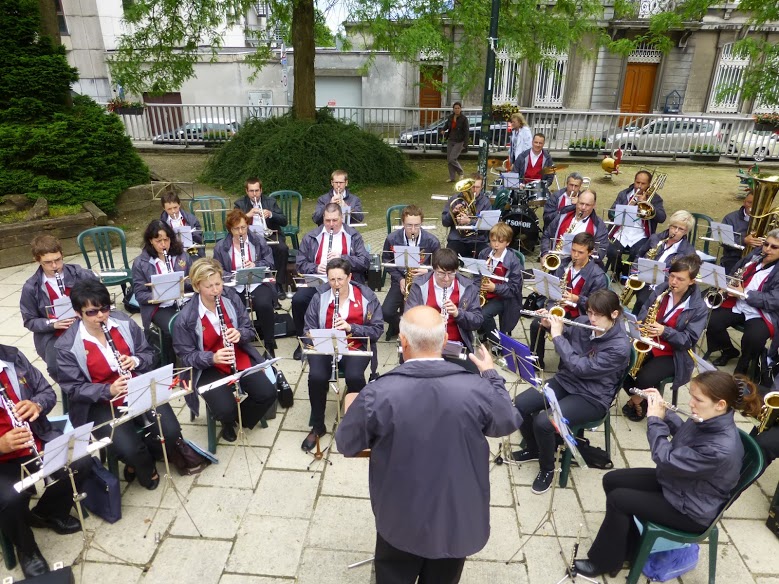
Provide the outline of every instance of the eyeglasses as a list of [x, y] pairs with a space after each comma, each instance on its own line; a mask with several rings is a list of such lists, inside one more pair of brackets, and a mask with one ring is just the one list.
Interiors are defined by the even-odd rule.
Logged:
[[444, 271], [439, 270], [435, 270], [435, 274], [442, 278], [449, 279], [455, 278], [456, 272]]
[[764, 248], [768, 248], [772, 250], [779, 250], [779, 245], [777, 244], [773, 244], [766, 242], [764, 242], [763, 245]]
[[81, 311], [83, 315], [90, 317], [94, 317], [98, 315], [98, 313], [110, 313], [111, 307], [107, 305], [99, 308], [84, 310]]
[[45, 261], [40, 261], [41, 265], [53, 266], [63, 262], [63, 257], [59, 257], [59, 258], [53, 260]]
[[596, 312], [591, 309], [588, 309], [586, 313], [588, 317], [601, 317], [602, 315]]

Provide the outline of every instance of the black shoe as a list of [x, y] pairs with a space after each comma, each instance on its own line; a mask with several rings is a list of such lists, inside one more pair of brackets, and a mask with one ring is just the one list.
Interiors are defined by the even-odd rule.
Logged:
[[541, 494], [546, 492], [551, 487], [554, 477], [554, 471], [546, 471], [540, 470], [532, 485], [531, 490], [534, 494]]
[[17, 548], [17, 555], [19, 563], [25, 578], [33, 578], [50, 572], [49, 566], [37, 546], [31, 553], [25, 553]]
[[731, 347], [722, 351], [720, 357], [712, 362], [713, 365], [719, 367], [727, 365], [729, 361], [739, 356], [740, 352], [736, 349]]
[[306, 452], [309, 452], [315, 448], [317, 442], [317, 438], [322, 436], [326, 434], [326, 430], [320, 433], [312, 429], [304, 440], [301, 445], [301, 449]]
[[302, 361], [303, 355], [302, 350], [300, 347], [296, 348], [293, 354], [293, 359], [295, 360]]
[[512, 452], [512, 459], [517, 462], [523, 462], [534, 461], [538, 460], [538, 452], [534, 452], [527, 449]]
[[69, 515], [63, 518], [53, 517], [40, 515], [34, 509], [30, 511], [30, 525], [33, 527], [50, 529], [61, 535], [71, 534], [80, 531], [81, 527], [79, 521], [75, 518]]
[[223, 423], [221, 431], [221, 437], [226, 441], [231, 443], [237, 441], [237, 435], [235, 429], [234, 423]]
[[[139, 483], [145, 488], [151, 491], [155, 490], [159, 485], [160, 481], [160, 477], [159, 473], [155, 469], [151, 475], [155, 478], [151, 478], [149, 482], [145, 484], [139, 479]], [[156, 475], [156, 477], [153, 476]]]
[[285, 291], [279, 287], [278, 290], [277, 295], [277, 299], [279, 302], [283, 301], [287, 299], [287, 296]]
[[127, 483], [131, 483], [135, 480], [136, 476], [136, 472], [135, 472], [134, 468], [130, 467], [126, 465], [124, 468], [124, 478]]

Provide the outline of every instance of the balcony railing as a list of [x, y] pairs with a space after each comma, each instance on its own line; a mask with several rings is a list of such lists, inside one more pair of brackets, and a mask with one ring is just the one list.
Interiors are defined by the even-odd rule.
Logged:
[[[567, 151], [569, 142], [590, 138], [604, 141], [603, 153], [621, 147], [638, 154], [657, 156], [687, 156], [698, 147], [718, 146], [723, 155], [728, 152], [730, 139], [751, 142], [748, 134], [754, 131], [754, 119], [750, 116], [711, 114], [631, 114], [605, 111], [599, 112], [550, 109], [527, 109], [522, 111], [532, 131], [545, 133], [547, 147], [553, 151]], [[208, 105], [182, 105], [148, 104], [140, 115], [120, 115], [130, 138], [137, 143], [174, 143], [187, 147], [228, 140], [232, 136], [231, 124], [238, 128], [253, 118], [267, 118], [288, 113], [288, 106]], [[334, 117], [351, 122], [399, 147], [426, 150], [441, 150], [440, 126], [450, 109], [436, 109], [371, 107], [331, 107]], [[491, 123], [489, 139], [493, 148], [505, 148], [508, 143], [508, 125], [504, 120]], [[471, 142], [481, 137], [479, 123], [471, 123]], [[463, 110], [473, 120], [480, 120], [480, 110]]]

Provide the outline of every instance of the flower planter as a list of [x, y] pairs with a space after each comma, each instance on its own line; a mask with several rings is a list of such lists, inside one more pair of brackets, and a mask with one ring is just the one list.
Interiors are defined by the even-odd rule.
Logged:
[[144, 111], [144, 107], [118, 107], [114, 109], [114, 112], [120, 115], [142, 115]]
[[599, 150], [595, 149], [569, 149], [569, 155], [576, 157], [595, 158], [599, 155]]
[[696, 154], [691, 154], [690, 157], [691, 160], [697, 162], [717, 162], [720, 158], [720, 154], [706, 154], [698, 153]]
[[759, 131], [776, 132], [779, 128], [775, 124], [762, 122], [761, 123], [755, 122], [755, 131]]

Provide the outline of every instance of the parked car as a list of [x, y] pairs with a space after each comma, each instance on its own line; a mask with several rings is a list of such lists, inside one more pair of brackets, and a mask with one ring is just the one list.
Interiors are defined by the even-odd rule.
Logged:
[[153, 144], [177, 144], [204, 143], [208, 141], [225, 141], [234, 135], [240, 127], [240, 123], [232, 119], [214, 118], [201, 118], [192, 120], [180, 127], [170, 132], [158, 135], [153, 138]]
[[[446, 121], [445, 117], [425, 127], [405, 129], [400, 132], [397, 145], [402, 148], [419, 148], [446, 144], [444, 138], [441, 133]], [[492, 145], [501, 146], [506, 146], [508, 142], [509, 130], [508, 122], [503, 121], [497, 122], [493, 121], [490, 126], [490, 141]], [[478, 145], [481, 135], [481, 114], [467, 115], [470, 129], [470, 137], [469, 144]]]
[[722, 138], [719, 121], [710, 119], [686, 118], [661, 118], [655, 119], [638, 128], [632, 124], [623, 128], [618, 132], [605, 136], [606, 148], [612, 150], [618, 148], [622, 149], [626, 155], [641, 153], [667, 153], [692, 151], [698, 146], [717, 146]]
[[746, 158], [753, 158], [756, 162], [761, 162], [768, 158], [775, 158], [779, 157], [779, 134], [775, 131], [760, 131], [752, 130], [739, 133], [729, 140], [727, 154], [731, 156], [738, 156]]

